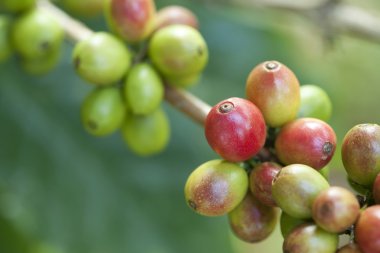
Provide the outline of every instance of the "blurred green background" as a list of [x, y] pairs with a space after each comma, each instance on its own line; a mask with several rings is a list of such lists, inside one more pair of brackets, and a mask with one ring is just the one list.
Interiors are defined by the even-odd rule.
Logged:
[[[187, 176], [201, 163], [217, 157], [208, 146], [201, 127], [168, 105], [163, 105], [170, 118], [172, 133], [168, 148], [162, 154], [149, 158], [139, 158], [127, 150], [118, 133], [106, 138], [96, 138], [88, 135], [80, 125], [79, 109], [81, 102], [92, 86], [81, 81], [72, 68], [70, 60], [72, 45], [67, 43], [64, 48], [62, 59], [55, 70], [42, 77], [30, 76], [21, 71], [15, 58], [0, 65], [0, 228], [0, 234], [4, 241], [0, 242], [0, 253], [22, 253], [22, 242], [45, 242], [70, 253], [136, 253], [281, 252], [282, 237], [277, 232], [263, 244], [251, 246], [238, 241], [231, 235], [226, 217], [210, 218], [199, 216], [188, 208], [184, 200], [183, 189]], [[197, 1], [157, 0], [158, 7], [174, 4], [181, 4], [193, 10], [199, 18], [202, 32], [208, 44], [210, 52], [210, 62], [199, 85], [190, 89], [192, 93], [212, 105], [223, 99], [233, 96], [244, 97], [245, 81], [250, 70], [257, 64], [266, 60], [278, 60], [289, 66], [299, 78], [302, 84], [310, 83], [319, 85], [327, 91], [333, 101], [333, 117], [330, 122], [337, 134], [340, 143], [345, 133], [353, 126], [360, 123], [379, 123], [380, 65], [380, 44], [337, 34], [332, 45], [327, 42], [318, 24], [295, 15], [260, 9], [245, 9], [226, 5]], [[347, 186], [338, 150], [331, 164], [331, 184]], [[374, 1], [350, 1], [367, 8], [380, 11], [380, 2]], [[104, 19], [83, 20], [95, 30], [105, 30]]]

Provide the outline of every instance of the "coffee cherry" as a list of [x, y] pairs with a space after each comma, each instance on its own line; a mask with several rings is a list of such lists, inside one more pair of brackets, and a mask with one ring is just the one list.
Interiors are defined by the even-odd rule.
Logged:
[[166, 82], [169, 85], [173, 87], [184, 88], [188, 88], [198, 83], [201, 77], [201, 74], [199, 73], [194, 73], [196, 74], [184, 75], [175, 75], [165, 76]]
[[361, 185], [370, 187], [373, 183], [377, 175], [380, 171], [380, 126], [376, 124], [360, 124], [350, 129], [343, 139], [341, 155], [342, 153], [342, 161], [348, 175], [351, 180]]
[[109, 27], [125, 40], [131, 43], [136, 43], [141, 41], [145, 39], [150, 35], [153, 30], [154, 26], [154, 20], [156, 11], [155, 2], [152, 0], [107, 0], [106, 7], [106, 17]]
[[274, 178], [275, 178], [282, 167], [276, 163], [272, 162], [266, 162], [256, 165], [250, 174], [250, 189], [254, 197], [262, 203], [268, 206], [273, 206], [273, 207], [277, 206], [272, 196], [272, 182]]
[[335, 253], [338, 245], [338, 235], [333, 233], [328, 232], [320, 228], [316, 224], [311, 223], [301, 225], [296, 228], [288, 235], [284, 241], [283, 246], [283, 252], [288, 253]]
[[149, 55], [153, 63], [164, 76], [173, 76], [171, 75], [187, 76], [199, 73], [204, 69], [208, 60], [208, 49], [206, 43], [200, 33], [194, 28], [184, 25], [171, 25], [158, 30], [152, 37], [149, 47]]
[[198, 22], [197, 18], [194, 14], [193, 12], [186, 8], [181, 6], [172, 5], [164, 8], [160, 9], [157, 13], [155, 21], [155, 29], [153, 30], [158, 30], [164, 27], [175, 24], [181, 24], [193, 27], [193, 28], [198, 29]]
[[97, 85], [110, 85], [122, 79], [131, 65], [131, 55], [127, 47], [119, 39], [108, 33], [102, 32], [98, 32], [93, 34], [84, 40], [76, 44], [73, 53], [73, 63], [77, 72], [84, 80]]
[[86, 17], [92, 17], [101, 14], [103, 11], [105, 3], [106, 0], [79, 0], [81, 1], [75, 0], [58, 0], [58, 3], [61, 3], [64, 9], [71, 14]]
[[56, 67], [59, 62], [61, 55], [61, 50], [57, 49], [48, 53], [48, 54], [41, 57], [35, 58], [21, 58], [21, 65], [24, 71], [32, 75], [42, 75], [46, 74]]
[[379, 173], [376, 178], [373, 185], [373, 197], [376, 203], [379, 204], [380, 204], [380, 173]]
[[199, 214], [207, 216], [220, 216], [226, 214], [231, 211], [242, 201], [246, 194], [248, 187], [248, 177], [244, 169], [233, 163], [221, 160], [212, 160], [203, 164], [194, 170], [189, 176], [185, 185], [185, 197], [189, 207]]
[[1, 15], [0, 18], [0, 63], [6, 61], [10, 56], [12, 52], [12, 49], [10, 43], [8, 34], [9, 32], [11, 20], [6, 16], [5, 15]]
[[247, 100], [239, 98], [230, 98], [220, 102], [211, 109], [207, 116], [205, 123], [205, 135], [209, 144], [215, 152], [225, 159], [234, 162], [238, 162], [246, 160], [254, 156], [263, 147], [266, 136], [266, 128], [262, 114], [254, 104]]
[[355, 239], [359, 247], [363, 253], [379, 253], [380, 251], [380, 205], [376, 205], [366, 208], [360, 215], [355, 227]]
[[367, 194], [370, 190], [367, 186], [363, 186], [353, 181], [347, 176], [347, 180], [351, 188], [358, 193], [363, 195], [367, 195]]
[[309, 222], [306, 220], [295, 218], [291, 216], [284, 212], [281, 212], [280, 221], [280, 227], [283, 238], [286, 238], [292, 230], [298, 226], [307, 222]]
[[164, 91], [164, 87], [160, 77], [153, 67], [146, 63], [139, 63], [141, 64], [134, 65], [129, 72], [124, 87], [124, 95], [131, 111], [135, 114], [140, 114], [145, 115], [151, 113], [157, 109], [163, 99]]
[[246, 84], [246, 96], [251, 101], [262, 111], [266, 124], [272, 127], [279, 127], [296, 118], [300, 103], [300, 91], [298, 79], [296, 77], [293, 72], [284, 65], [276, 61], [267, 61], [256, 66], [249, 74]]
[[240, 239], [244, 241], [252, 243], [261, 241], [268, 237], [273, 231], [276, 225], [277, 221], [277, 213], [275, 208], [264, 205], [256, 199], [248, 192], [244, 199], [240, 203], [238, 206], [228, 213], [228, 217], [230, 226], [235, 235]]
[[362, 252], [359, 248], [357, 244], [353, 243], [348, 243], [348, 244], [340, 248], [336, 253], [362, 253]]
[[63, 39], [63, 30], [60, 25], [50, 13], [41, 9], [35, 8], [23, 14], [14, 20], [10, 33], [12, 44], [16, 52], [20, 54], [23, 58], [34, 59], [43, 57], [55, 50], [60, 50]]
[[318, 170], [326, 166], [333, 156], [336, 146], [336, 136], [334, 131], [326, 122], [313, 118], [300, 118], [289, 123], [284, 126], [279, 133], [275, 141], [275, 147], [279, 160], [285, 164], [290, 164], [299, 163], [308, 165]]
[[121, 125], [125, 117], [126, 109], [122, 97], [120, 90], [114, 87], [108, 87], [106, 88], [96, 88], [87, 96], [83, 102], [81, 109], [81, 116], [82, 122], [86, 130], [91, 134], [98, 136], [103, 136], [108, 135], [116, 131]]
[[143, 156], [148, 156], [156, 154], [163, 151], [167, 145], [169, 140], [170, 132], [170, 128], [169, 124], [168, 119], [164, 111], [160, 107], [152, 113], [144, 116], [140, 115], [128, 115], [121, 129], [123, 138], [127, 145], [132, 151], [138, 155]]
[[6, 10], [4, 11], [15, 13], [25, 11], [31, 9], [35, 6], [36, 2], [36, 0], [1, 0], [0, 3], [0, 10]]
[[317, 118], [325, 122], [329, 120], [331, 116], [332, 110], [332, 104], [330, 99], [326, 92], [321, 88], [315, 85], [307, 84], [309, 85], [302, 85], [300, 88], [301, 104], [298, 113], [298, 117], [306, 117]]
[[349, 191], [341, 187], [331, 187], [326, 190], [322, 192], [318, 195], [314, 201], [312, 208], [312, 212], [313, 218], [317, 225], [327, 231], [334, 233], [339, 233], [344, 231], [354, 224], [359, 215], [360, 210], [360, 206], [355, 196]]
[[306, 165], [300, 164], [293, 164], [282, 168], [273, 181], [272, 192], [273, 197], [279, 207], [288, 214], [296, 218], [304, 219], [311, 218], [312, 214], [312, 206], [314, 201], [318, 194], [329, 187], [329, 185], [325, 178], [316, 170]]

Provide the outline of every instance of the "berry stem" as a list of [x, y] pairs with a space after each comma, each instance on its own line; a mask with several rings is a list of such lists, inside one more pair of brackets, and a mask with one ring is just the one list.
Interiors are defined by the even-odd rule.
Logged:
[[[211, 108], [211, 106], [206, 103], [190, 93], [184, 90], [177, 89], [169, 86], [165, 84], [165, 98], [171, 105], [185, 114], [195, 121], [203, 126], [207, 115]], [[38, 7], [47, 11], [53, 15], [61, 25], [65, 32], [67, 39], [75, 43], [84, 39], [94, 32], [82, 23], [74, 19], [51, 3], [46, 0], [38, 0]]]

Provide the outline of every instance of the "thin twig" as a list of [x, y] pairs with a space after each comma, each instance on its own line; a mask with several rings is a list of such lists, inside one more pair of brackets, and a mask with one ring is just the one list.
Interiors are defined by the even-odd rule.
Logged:
[[[184, 113], [196, 122], [203, 126], [206, 117], [211, 107], [209, 105], [190, 93], [184, 90], [174, 88], [170, 86], [166, 85], [165, 90], [165, 99], [172, 105], [179, 110]], [[94, 32], [82, 23], [72, 18], [67, 14], [49, 2], [45, 0], [40, 0], [38, 6], [38, 7], [47, 11], [53, 15], [62, 26], [66, 34], [67, 38], [74, 42], [77, 42], [84, 39]]]
[[[331, 29], [336, 33], [342, 33], [362, 38], [380, 43], [380, 13], [371, 12], [362, 8], [352, 5], [344, 3], [339, 0], [311, 0], [307, 1], [301, 0], [226, 0], [228, 3], [246, 8], [264, 8], [282, 10], [299, 14], [313, 20], [318, 26], [329, 26], [322, 29]], [[216, 4], [220, 3], [216, 0], [212, 0]]]

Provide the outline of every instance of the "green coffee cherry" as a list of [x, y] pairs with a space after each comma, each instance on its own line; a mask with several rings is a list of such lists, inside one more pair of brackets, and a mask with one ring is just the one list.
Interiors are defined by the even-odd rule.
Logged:
[[164, 91], [164, 87], [161, 78], [152, 66], [146, 63], [141, 63], [132, 67], [127, 77], [124, 87], [124, 95], [131, 111], [135, 114], [140, 114], [145, 115], [151, 113], [157, 109], [163, 99]]
[[318, 171], [327, 181], [329, 180], [330, 168], [329, 166], [326, 166], [324, 167]]
[[164, 76], [178, 75], [183, 76], [187, 76], [199, 73], [204, 69], [208, 60], [208, 51], [206, 43], [200, 33], [195, 29], [189, 26], [183, 25], [170, 25], [159, 30], [154, 34], [150, 42], [149, 49], [149, 55], [153, 63]]
[[98, 136], [103, 136], [108, 135], [114, 132], [119, 129], [122, 124], [126, 114], [126, 108], [123, 101], [121, 92], [118, 88], [112, 87], [107, 87], [105, 88], [96, 88], [87, 96], [83, 102], [81, 109], [81, 116], [82, 122], [86, 130], [91, 134]]
[[239, 205], [246, 195], [248, 188], [248, 176], [244, 169], [234, 163], [222, 160], [213, 160], [202, 164], [193, 171], [188, 178], [185, 185], [185, 198], [190, 208], [199, 214], [207, 216], [219, 216], [224, 215], [231, 211]]
[[28, 59], [30, 58], [22, 58], [20, 59], [21, 63], [21, 65], [24, 71], [32, 75], [42, 75], [46, 74], [56, 67], [59, 62], [61, 54], [61, 50], [56, 50], [50, 52], [42, 57]]
[[5, 15], [1, 15], [0, 18], [0, 63], [5, 61], [8, 59], [12, 52], [12, 50], [9, 39], [8, 32], [9, 34], [10, 24], [10, 19], [6, 16]]
[[300, 108], [298, 113], [298, 117], [308, 117], [317, 118], [324, 121], [328, 121], [330, 119], [332, 111], [332, 104], [330, 99], [326, 92], [321, 88], [315, 85], [308, 84], [310, 85], [302, 85], [300, 88], [301, 101]]
[[337, 234], [331, 233], [324, 230], [320, 228], [316, 225], [312, 223], [306, 223], [308, 224], [301, 225], [296, 228], [288, 235], [284, 241], [283, 246], [283, 252], [290, 253], [335, 253], [338, 246], [339, 239]]
[[1, 0], [0, 3], [0, 10], [3, 10], [9, 12], [15, 13], [23, 11], [25, 11], [34, 7], [36, 2], [36, 0]]
[[311, 167], [301, 164], [293, 164], [282, 168], [273, 181], [272, 188], [272, 194], [274, 199], [279, 207], [288, 214], [296, 218], [303, 219], [311, 218], [312, 214], [312, 206], [314, 201], [318, 194], [329, 187], [329, 185], [325, 178], [317, 171]]
[[128, 115], [121, 129], [123, 137], [129, 148], [134, 152], [139, 155], [143, 156], [147, 156], [156, 154], [162, 151], [167, 145], [169, 140], [170, 132], [170, 128], [169, 124], [168, 119], [164, 111], [160, 107], [151, 114], [143, 116], [133, 115]]
[[77, 72], [84, 80], [97, 85], [111, 85], [122, 79], [131, 65], [131, 54], [128, 49], [121, 40], [110, 34], [105, 32], [97, 32], [76, 44], [73, 53], [73, 63]]
[[36, 8], [29, 11], [18, 17], [13, 23], [11, 30], [11, 40], [16, 52], [20, 54], [21, 57], [30, 59], [34, 59], [43, 57], [55, 50], [60, 50], [64, 35], [63, 30], [59, 23], [54, 18], [51, 14], [41, 9]]
[[200, 73], [196, 73], [194, 74], [186, 75], [180, 76], [182, 75], [176, 75], [166, 76], [165, 78], [167, 82], [167, 84], [174, 87], [183, 88], [188, 88], [197, 84], [199, 81], [201, 77], [201, 75]]
[[307, 220], [306, 220], [295, 218], [291, 216], [284, 212], [282, 212], [280, 218], [280, 227], [283, 238], [285, 238], [289, 235], [292, 230], [298, 226], [307, 222]]

